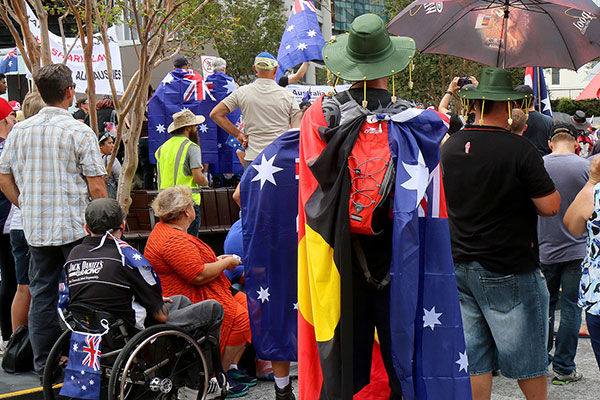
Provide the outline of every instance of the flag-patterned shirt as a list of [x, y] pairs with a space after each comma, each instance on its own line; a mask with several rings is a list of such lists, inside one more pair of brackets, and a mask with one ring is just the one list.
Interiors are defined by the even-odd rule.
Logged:
[[0, 174], [12, 174], [20, 191], [19, 204], [22, 212], [23, 228], [28, 244], [32, 246], [56, 246], [71, 243], [85, 236], [84, 225], [84, 213], [89, 201], [88, 189], [85, 178], [105, 175], [106, 171], [103, 165], [96, 136], [88, 126], [74, 119], [68, 111], [60, 108], [47, 106], [36, 115], [15, 125], [7, 139], [0, 160]]

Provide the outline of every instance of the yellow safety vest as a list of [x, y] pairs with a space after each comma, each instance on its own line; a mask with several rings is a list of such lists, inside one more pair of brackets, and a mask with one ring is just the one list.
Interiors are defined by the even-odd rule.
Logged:
[[194, 181], [193, 176], [186, 176], [183, 171], [183, 166], [188, 149], [190, 145], [198, 146], [185, 137], [174, 136], [161, 145], [155, 152], [155, 156], [157, 161], [158, 179], [158, 186], [159, 190], [165, 189], [177, 185], [183, 185], [191, 188], [193, 193], [192, 196], [195, 203], [200, 205], [200, 190], [198, 184]]

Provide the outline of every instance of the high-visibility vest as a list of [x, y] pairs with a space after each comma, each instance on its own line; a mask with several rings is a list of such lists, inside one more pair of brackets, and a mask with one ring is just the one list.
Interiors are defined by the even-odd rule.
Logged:
[[189, 146], [198, 146], [187, 138], [180, 136], [174, 136], [161, 145], [156, 151], [155, 156], [157, 161], [158, 179], [158, 186], [159, 190], [165, 189], [177, 185], [182, 185], [192, 188], [192, 195], [193, 199], [196, 204], [200, 205], [200, 190], [198, 184], [194, 181], [193, 176], [186, 176], [183, 171], [183, 166]]

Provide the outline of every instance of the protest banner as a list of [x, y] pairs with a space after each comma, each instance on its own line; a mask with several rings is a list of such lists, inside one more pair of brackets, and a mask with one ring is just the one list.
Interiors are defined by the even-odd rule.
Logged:
[[[85, 68], [83, 49], [79, 38], [65, 38], [66, 52], [73, 47], [67, 58], [66, 64], [73, 72], [73, 81], [76, 85], [75, 91], [79, 93], [85, 93], [87, 88], [87, 79]], [[94, 42], [92, 56], [92, 68], [94, 72], [94, 76], [96, 89], [96, 94], [112, 94], [109, 84], [105, 49], [100, 34], [94, 35]], [[123, 94], [123, 78], [120, 51], [116, 33], [116, 27], [114, 26], [108, 29], [107, 34], [109, 42], [109, 47], [113, 69], [112, 74], [116, 90], [118, 94]], [[50, 50], [53, 63], [62, 63], [64, 58], [65, 50], [63, 46], [61, 37], [48, 31], [49, 38]], [[28, 6], [27, 8], [30, 30], [40, 43], [40, 23], [32, 9]]]
[[202, 72], [203, 77], [205, 78], [209, 75], [213, 73], [212, 62], [213, 60], [217, 58], [218, 57], [210, 56], [201, 56]]
[[[310, 90], [310, 96], [311, 102], [313, 102], [322, 95], [327, 95], [333, 90], [333, 86], [323, 85], [299, 85], [293, 84], [285, 87], [293, 93], [298, 103], [302, 102], [302, 100], [306, 92]], [[347, 90], [351, 86], [348, 84], [343, 85], [338, 85], [334, 88], [338, 92]]]

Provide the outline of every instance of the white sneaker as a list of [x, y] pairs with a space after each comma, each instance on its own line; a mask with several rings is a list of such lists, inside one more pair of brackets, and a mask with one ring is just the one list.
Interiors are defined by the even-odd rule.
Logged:
[[3, 355], [7, 347], [8, 343], [8, 341], [0, 341], [0, 355]]

